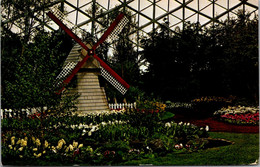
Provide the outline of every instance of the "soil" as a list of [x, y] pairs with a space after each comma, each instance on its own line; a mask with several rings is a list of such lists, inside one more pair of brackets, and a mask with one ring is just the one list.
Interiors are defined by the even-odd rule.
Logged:
[[255, 126], [251, 125], [245, 126], [247, 125], [236, 125], [224, 122], [222, 122], [213, 117], [203, 118], [196, 118], [186, 117], [182, 115], [175, 115], [173, 119], [177, 122], [189, 122], [197, 126], [204, 127], [207, 125], [209, 126], [209, 131], [212, 132], [226, 132], [245, 133], [259, 133], [259, 126], [257, 125]]

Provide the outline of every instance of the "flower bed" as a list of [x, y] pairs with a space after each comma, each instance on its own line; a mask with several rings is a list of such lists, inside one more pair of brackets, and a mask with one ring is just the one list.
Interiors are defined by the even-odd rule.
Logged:
[[36, 160], [41, 160], [48, 164], [48, 162], [61, 162], [65, 165], [66, 164], [85, 163], [89, 165], [105, 165], [112, 164], [133, 159], [140, 159], [159, 156], [171, 152], [189, 152], [196, 151], [203, 148], [207, 142], [208, 133], [207, 135], [208, 126], [206, 129], [186, 123], [164, 122], [169, 116], [162, 111], [165, 107], [159, 103], [145, 103], [155, 108], [134, 110], [130, 111], [116, 111], [109, 113], [85, 114], [84, 116], [72, 115], [38, 117], [22, 119], [4, 119], [2, 122], [2, 154], [3, 164], [8, 164], [12, 163], [17, 165], [18, 160], [29, 163], [26, 165], [39, 165]]
[[230, 106], [226, 108], [222, 108], [222, 109], [215, 112], [214, 115], [221, 120], [229, 123], [241, 125], [258, 125], [259, 123], [259, 108], [254, 107], [236, 106], [230, 107]]

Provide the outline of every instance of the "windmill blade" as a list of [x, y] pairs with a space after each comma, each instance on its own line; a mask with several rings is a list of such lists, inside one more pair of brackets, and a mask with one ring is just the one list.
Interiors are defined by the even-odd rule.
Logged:
[[[87, 55], [83, 58], [84, 59], [76, 64], [78, 65], [74, 64], [69, 64], [68, 68], [63, 70], [58, 76], [59, 76], [59, 80], [57, 84], [59, 85], [56, 85], [61, 87], [61, 89], [56, 93], [60, 94], [63, 90], [65, 87], [71, 80], [83, 65], [87, 60], [87, 59], [91, 56]], [[78, 43], [87, 51], [91, 48], [89, 48], [87, 47], [76, 34], [73, 33], [66, 25], [61, 22], [58, 18], [59, 17], [62, 19], [64, 17], [60, 11], [58, 10], [57, 9], [55, 13], [59, 16], [57, 17], [50, 11], [46, 14], [57, 24], [70, 36]], [[67, 78], [62, 82], [61, 80], [62, 78]]]
[[76, 34], [72, 32], [73, 31], [69, 29], [66, 25], [61, 22], [62, 21], [57, 18], [59, 17], [57, 17], [50, 11], [46, 14], [57, 24], [70, 36], [78, 43], [87, 51], [91, 48], [89, 48], [87, 47]]
[[101, 66], [101, 75], [110, 83], [121, 93], [124, 95], [126, 93], [130, 86], [113, 70], [103, 61], [95, 54], [92, 56], [97, 60], [98, 60]]
[[122, 13], [121, 12], [111, 24], [109, 27], [101, 37], [98, 42], [94, 45], [92, 49], [94, 50], [102, 43], [106, 40], [109, 39], [113, 39], [118, 38], [118, 34], [123, 30], [124, 26], [128, 23], [128, 21], [127, 17]]

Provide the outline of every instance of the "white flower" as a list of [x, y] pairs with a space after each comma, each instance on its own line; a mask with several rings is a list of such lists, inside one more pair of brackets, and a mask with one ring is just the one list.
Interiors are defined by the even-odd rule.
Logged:
[[179, 122], [178, 125], [182, 125], [183, 123], [184, 122]]
[[23, 149], [23, 147], [21, 147], [17, 150], [22, 151]]
[[92, 132], [90, 130], [88, 133], [88, 136], [91, 136], [92, 134]]
[[190, 123], [187, 123], [187, 126], [190, 126]]
[[165, 122], [165, 127], [171, 127], [171, 125], [168, 121], [166, 124]]
[[207, 125], [205, 129], [207, 131], [209, 131], [209, 126]]

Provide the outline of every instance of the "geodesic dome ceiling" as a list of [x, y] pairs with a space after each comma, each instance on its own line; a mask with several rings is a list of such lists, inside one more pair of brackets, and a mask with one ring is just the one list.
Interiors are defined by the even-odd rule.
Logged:
[[[53, 5], [58, 5], [67, 17], [71, 21], [80, 28], [88, 32], [94, 33], [94, 28], [97, 27], [101, 30], [106, 28], [108, 23], [101, 20], [105, 18], [114, 11], [118, 10], [122, 11], [126, 10], [131, 12], [131, 18], [135, 20], [131, 26], [133, 27], [129, 33], [133, 42], [138, 46], [139, 36], [150, 32], [158, 27], [158, 25], [163, 25], [166, 19], [168, 23], [167, 27], [171, 32], [179, 31], [186, 22], [198, 22], [203, 26], [218, 23], [219, 21], [229, 19], [236, 16], [238, 11], [246, 13], [253, 17], [258, 13], [258, 0], [44, 0], [39, 2], [38, 3], [38, 7], [31, 6], [27, 7], [16, 5], [8, 9], [2, 6], [2, 26], [9, 26], [11, 30], [15, 31], [19, 33], [22, 28], [17, 22], [25, 17], [29, 17], [28, 21], [33, 20], [34, 27], [42, 26], [47, 30], [53, 30], [58, 29], [58, 26], [51, 21], [46, 15], [46, 11]], [[20, 14], [13, 14], [12, 10], [21, 10]], [[99, 32], [97, 30], [95, 35], [100, 36]]]

